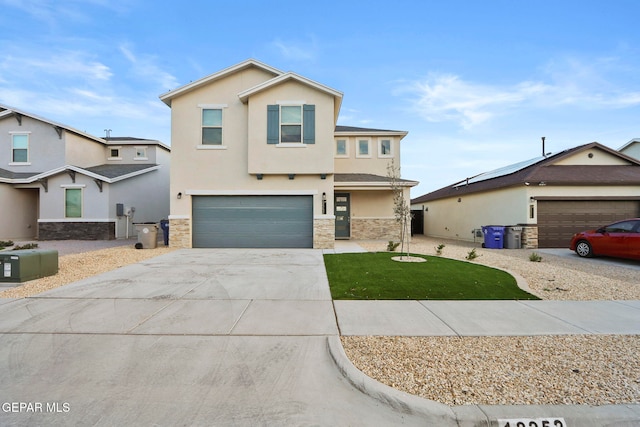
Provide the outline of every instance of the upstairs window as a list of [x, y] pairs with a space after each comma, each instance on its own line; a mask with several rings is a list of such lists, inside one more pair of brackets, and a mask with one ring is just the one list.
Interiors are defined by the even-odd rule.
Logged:
[[12, 163], [27, 163], [29, 160], [29, 134], [12, 134]]
[[302, 106], [281, 106], [280, 116], [281, 120], [281, 136], [280, 143], [302, 143]]
[[108, 160], [122, 160], [121, 155], [120, 157], [121, 151], [121, 147], [110, 147], [109, 150], [109, 155]]
[[139, 146], [140, 147], [135, 147], [135, 155], [134, 160], [148, 160], [147, 157], [147, 147]]
[[335, 153], [336, 157], [348, 157], [348, 149], [347, 140], [343, 139], [339, 139], [337, 140], [336, 141], [336, 151]]
[[362, 157], [364, 158], [371, 157], [370, 150], [370, 140], [368, 139], [358, 139], [357, 142], [357, 156], [355, 157]]
[[392, 148], [392, 141], [389, 139], [380, 139], [379, 142], [379, 149], [378, 156], [382, 158], [384, 158], [393, 157]]
[[202, 109], [202, 145], [222, 145], [222, 109]]
[[315, 105], [300, 104], [296, 105], [267, 105], [267, 144], [315, 144]]

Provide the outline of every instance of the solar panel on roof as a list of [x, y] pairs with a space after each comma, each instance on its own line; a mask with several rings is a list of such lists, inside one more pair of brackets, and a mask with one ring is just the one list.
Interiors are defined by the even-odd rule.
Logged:
[[523, 169], [539, 162], [547, 158], [541, 156], [535, 158], [510, 165], [477, 175], [455, 185], [454, 188], [459, 187], [466, 186], [466, 185], [491, 179], [499, 177], [508, 175], [519, 171]]

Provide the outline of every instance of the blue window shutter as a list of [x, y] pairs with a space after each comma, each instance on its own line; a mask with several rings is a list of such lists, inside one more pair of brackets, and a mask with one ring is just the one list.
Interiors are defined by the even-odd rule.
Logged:
[[279, 105], [267, 105], [267, 144], [279, 144], [279, 129], [280, 125], [279, 114]]
[[303, 144], [315, 144], [315, 105], [306, 105], [306, 103], [303, 107], [303, 133], [304, 131], [303, 140]]

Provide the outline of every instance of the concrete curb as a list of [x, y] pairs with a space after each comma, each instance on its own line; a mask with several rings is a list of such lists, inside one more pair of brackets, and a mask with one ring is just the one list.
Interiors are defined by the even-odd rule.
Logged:
[[[489, 426], [487, 418], [477, 407], [473, 410], [458, 414], [449, 406], [400, 391], [379, 382], [367, 376], [355, 367], [347, 357], [338, 335], [327, 337], [327, 345], [330, 356], [345, 379], [357, 389], [384, 405], [403, 413], [424, 417], [425, 425], [450, 426]], [[471, 417], [464, 421], [457, 418], [458, 416]]]
[[364, 374], [351, 363], [343, 349], [339, 336], [328, 336], [327, 345], [330, 355], [343, 377], [358, 390], [383, 404], [403, 413], [424, 417], [426, 425], [469, 427], [484, 427], [498, 426], [498, 420], [510, 419], [515, 420], [531, 420], [549, 418], [563, 419], [566, 427], [627, 427], [640, 426], [640, 404], [590, 406], [586, 405], [475, 405], [449, 406], [400, 391], [378, 382]]

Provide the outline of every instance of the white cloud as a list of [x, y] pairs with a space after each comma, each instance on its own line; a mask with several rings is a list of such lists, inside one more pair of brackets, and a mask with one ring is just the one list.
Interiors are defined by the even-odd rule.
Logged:
[[313, 38], [307, 42], [285, 41], [278, 39], [275, 40], [270, 44], [275, 47], [284, 58], [288, 60], [304, 61], [309, 60], [313, 60], [316, 56], [317, 44]]
[[453, 122], [465, 129], [469, 129], [498, 117], [533, 109], [544, 110], [551, 110], [562, 107], [569, 107], [577, 109], [606, 109], [634, 107], [640, 105], [640, 91], [634, 81], [618, 78], [617, 72], [621, 66], [615, 58], [608, 57], [588, 63], [572, 58], [567, 58], [550, 62], [541, 68], [543, 76], [537, 81], [528, 80], [512, 85], [484, 84], [463, 79], [458, 75], [430, 73], [424, 79], [404, 84], [395, 92], [399, 94], [410, 94], [412, 112], [431, 122]]
[[494, 86], [465, 81], [456, 75], [431, 73], [424, 80], [415, 82], [406, 87], [402, 88], [401, 92], [411, 91], [414, 97], [413, 104], [413, 110], [427, 121], [434, 122], [453, 121], [457, 122], [466, 129], [488, 121], [497, 115], [502, 114], [506, 109], [524, 102], [524, 101], [548, 92], [551, 88], [540, 83], [526, 82], [510, 87]]
[[86, 53], [74, 51], [59, 51], [46, 54], [43, 52], [32, 52], [27, 56], [21, 56], [11, 55], [4, 57], [0, 63], [0, 69], [5, 75], [9, 75], [13, 73], [22, 77], [26, 74], [35, 75], [40, 75], [44, 74], [58, 76], [68, 79], [74, 79], [76, 78], [96, 80], [109, 80], [113, 74], [108, 66], [98, 61], [90, 59]]
[[155, 81], [162, 90], [168, 90], [175, 89], [178, 85], [177, 79], [169, 73], [161, 69], [156, 63], [156, 58], [151, 55], [135, 55], [129, 46], [123, 44], [119, 48], [121, 52], [132, 65], [132, 69], [134, 74], [145, 79], [146, 80]]

